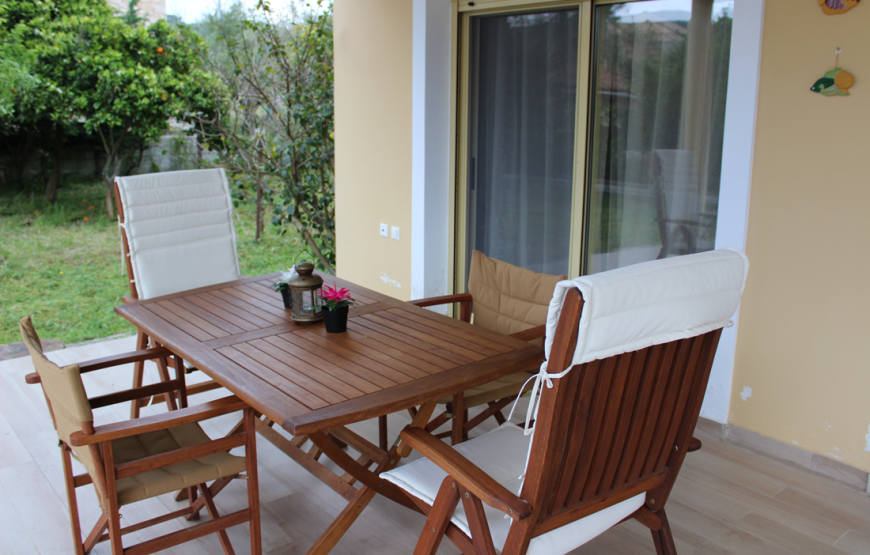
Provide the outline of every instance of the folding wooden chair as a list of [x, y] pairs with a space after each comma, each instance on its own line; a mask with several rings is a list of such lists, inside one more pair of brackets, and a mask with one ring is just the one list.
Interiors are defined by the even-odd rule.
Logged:
[[547, 364], [539, 375], [540, 402], [527, 417], [537, 416], [531, 441], [521, 428], [507, 424], [452, 449], [421, 428], [405, 428], [400, 438], [427, 457], [381, 475], [406, 490], [428, 517], [414, 554], [434, 554], [445, 534], [465, 553], [557, 555], [569, 552], [630, 517], [650, 528], [658, 555], [677, 554], [665, 509], [696, 425], [721, 331], [738, 307], [749, 263], [739, 250], [723, 250], [645, 263], [578, 279], [557, 289], [548, 315]]
[[[233, 205], [224, 169], [167, 172], [115, 178], [115, 194], [131, 295], [123, 298], [125, 302], [152, 298], [239, 279], [240, 275], [233, 218]], [[215, 381], [210, 381], [192, 385], [187, 392], [191, 395], [221, 387]], [[143, 384], [144, 360], [135, 365], [133, 387], [139, 387]], [[137, 418], [141, 406], [150, 400], [146, 398], [131, 400], [131, 418]], [[151, 339], [139, 331], [136, 350], [147, 349]], [[160, 379], [166, 382], [169, 378], [167, 369], [158, 363]], [[162, 398], [172, 402], [169, 393]], [[196, 369], [188, 366], [188, 373]]]
[[[99, 542], [109, 540], [114, 555], [154, 553], [213, 533], [217, 534], [226, 555], [234, 553], [225, 529], [246, 522], [250, 523], [251, 552], [261, 554], [260, 525], [254, 411], [236, 397], [229, 397], [186, 409], [184, 371], [178, 372], [173, 380], [88, 399], [80, 374], [150, 358], [169, 356], [165, 348], [141, 351], [61, 368], [46, 358], [29, 316], [19, 321], [22, 338], [31, 355], [36, 372], [25, 377], [28, 384], [41, 383], [59, 439], [75, 550], [80, 555], [88, 552]], [[146, 394], [156, 394], [178, 391], [183, 408], [158, 415], [94, 427], [93, 409], [128, 401]], [[189, 507], [122, 528], [118, 509], [122, 506], [179, 489], [187, 489]], [[204, 506], [211, 520], [127, 548], [123, 547], [122, 536], [178, 517], [196, 515]], [[215, 487], [243, 474], [247, 477], [248, 508], [221, 516], [212, 501]], [[89, 484], [94, 484], [103, 513], [86, 539], [82, 539], [75, 489]], [[196, 422], [237, 411], [244, 411], [243, 431], [212, 441]], [[83, 464], [87, 473], [73, 476], [71, 455]], [[233, 456], [228, 450], [245, 446], [245, 457]]]
[[[533, 272], [486, 256], [478, 251], [473, 251], [467, 293], [418, 300], [411, 303], [423, 307], [459, 303], [461, 320], [471, 322], [475, 325], [506, 335], [511, 335], [520, 339], [539, 342], [543, 338], [548, 306], [556, 284], [567, 277]], [[493, 416], [501, 425], [506, 420], [501, 411], [513, 400], [531, 374], [523, 372], [494, 381], [442, 400], [447, 409], [434, 418], [425, 429], [433, 431], [448, 421], [452, 420], [452, 430], [437, 437], [450, 436], [454, 445], [468, 438], [468, 431]], [[469, 421], [467, 409], [487, 404], [485, 410]]]

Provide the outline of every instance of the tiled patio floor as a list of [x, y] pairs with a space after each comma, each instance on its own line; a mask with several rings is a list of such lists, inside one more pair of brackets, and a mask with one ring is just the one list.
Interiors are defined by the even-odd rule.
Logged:
[[[667, 508], [680, 555], [779, 555], [870, 554], [870, 498], [813, 472], [752, 454], [732, 444], [706, 439], [702, 450], [689, 455]], [[0, 554], [56, 554], [73, 552], [57, 440], [39, 387], [24, 385], [23, 376], [33, 370], [27, 357], [0, 362]], [[303, 554], [343, 507], [343, 499], [303, 470], [261, 437], [258, 444], [260, 471], [264, 553], [287, 555]], [[340, 555], [410, 554], [423, 522], [423, 517], [386, 500], [376, 499], [332, 552]], [[623, 524], [577, 550], [575, 554], [653, 555], [655, 551], [645, 528], [634, 522]], [[134, 349], [133, 337], [55, 351], [47, 355], [61, 365]], [[90, 396], [130, 386], [130, 367], [101, 371], [85, 377]], [[169, 495], [121, 508], [127, 525], [180, 507]], [[243, 483], [233, 483], [216, 498], [219, 511], [231, 512], [247, 505]], [[93, 488], [80, 488], [78, 499], [86, 528], [99, 516]], [[215, 535], [167, 552], [194, 555], [220, 553]], [[181, 519], [127, 536], [136, 541], [177, 529], [187, 524]], [[238, 554], [249, 552], [247, 524], [229, 530]], [[96, 410], [97, 424], [127, 418], [125, 406]], [[213, 436], [224, 433], [235, 423], [233, 414], [206, 424], [205, 428]], [[377, 434], [376, 422], [364, 422], [353, 427], [374, 442]], [[402, 414], [390, 416], [390, 432], [397, 433], [409, 420]], [[457, 550], [446, 540], [439, 553], [456, 554]], [[192, 402], [222, 395], [220, 391], [194, 397]], [[100, 544], [93, 553], [109, 554], [108, 544]], [[148, 407], [144, 413], [162, 410]]]

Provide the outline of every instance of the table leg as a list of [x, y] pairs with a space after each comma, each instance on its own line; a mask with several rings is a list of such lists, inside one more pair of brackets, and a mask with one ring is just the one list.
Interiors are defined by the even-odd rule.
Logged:
[[383, 415], [379, 417], [379, 444], [380, 448], [384, 451], [388, 451], [388, 442], [387, 433], [388, 435], [387, 416]]
[[[354, 497], [341, 513], [308, 551], [306, 555], [327, 555], [343, 536], [373, 498], [377, 492], [372, 488], [364, 484], [356, 493]], [[377, 466], [375, 473], [379, 474], [395, 467], [400, 459], [410, 454], [411, 448], [398, 439], [388, 453], [388, 458]], [[438, 401], [430, 401], [419, 408], [410, 426], [425, 427], [436, 407]]]
[[[134, 363], [133, 388], [141, 387], [143, 385], [144, 369], [145, 361], [141, 360]], [[136, 350], [142, 350], [148, 347], [148, 337], [142, 331], [138, 331], [137, 338]], [[140, 408], [142, 405], [142, 400], [138, 399], [131, 400], [131, 419], [135, 419], [139, 418], [140, 412]]]
[[451, 425], [452, 425], [451, 434], [451, 444], [455, 446], [456, 445], [463, 442], [464, 431], [467, 418], [467, 412], [464, 403], [464, 392], [460, 392], [453, 395], [452, 410], [453, 417]]

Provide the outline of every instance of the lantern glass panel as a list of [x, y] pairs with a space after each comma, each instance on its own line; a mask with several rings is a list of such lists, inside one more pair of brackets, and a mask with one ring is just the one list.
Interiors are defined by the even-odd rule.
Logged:
[[315, 322], [322, 318], [319, 294], [323, 281], [321, 277], [313, 274], [313, 264], [305, 262], [296, 266], [298, 276], [288, 284], [292, 292], [293, 306], [292, 319], [302, 322]]

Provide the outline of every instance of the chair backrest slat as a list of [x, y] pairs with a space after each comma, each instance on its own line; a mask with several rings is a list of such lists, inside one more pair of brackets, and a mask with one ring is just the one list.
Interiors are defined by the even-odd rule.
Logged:
[[[633, 354], [633, 375], [637, 376], [640, 382], [638, 386], [632, 413], [642, 414], [647, 411], [652, 401], [653, 392], [656, 384], [656, 375], [646, 370], [651, 366], [655, 367], [664, 355], [665, 345], [657, 345], [650, 348], [644, 349]], [[643, 438], [643, 420], [632, 417], [628, 423], [622, 456], [616, 468], [608, 490], [616, 488], [616, 484], [625, 483]]]
[[[571, 479], [570, 490], [567, 501], [567, 505], [573, 505], [579, 502], [594, 470], [593, 463], [599, 464], [603, 461], [596, 460], [592, 457], [603, 441], [603, 424], [606, 411], [609, 405], [608, 401], [613, 383], [613, 360], [596, 361], [598, 363], [589, 368], [589, 372], [595, 374], [595, 382], [590, 413], [583, 424], [586, 428], [580, 450], [580, 463]], [[554, 512], [561, 510], [561, 506], [553, 506]], [[569, 448], [573, 441], [568, 441]], [[578, 394], [583, 395], [582, 391]]]
[[676, 348], [676, 352], [669, 369], [668, 382], [665, 387], [664, 394], [660, 408], [651, 421], [654, 425], [649, 449], [641, 467], [640, 475], [645, 476], [651, 473], [660, 454], [665, 447], [665, 442], [670, 426], [672, 417], [678, 415], [676, 409], [676, 401], [683, 384], [688, 356], [691, 344], [695, 338], [678, 341]]
[[647, 367], [646, 371], [650, 373], [655, 386], [645, 415], [640, 417], [641, 435], [639, 444], [631, 464], [625, 482], [630, 483], [637, 481], [642, 473], [643, 465], [650, 450], [656, 423], [656, 417], [660, 412], [664, 398], [664, 394], [673, 365], [673, 361], [676, 355], [677, 345], [675, 341], [666, 345], [661, 357], [656, 363]]
[[649, 456], [643, 472], [647, 474], [660, 472], [664, 470], [666, 461], [675, 441], [679, 426], [683, 417], [689, 397], [693, 391], [692, 386], [700, 367], [699, 362], [704, 340], [703, 335], [686, 340], [688, 343], [682, 351], [687, 352], [687, 358], [678, 365], [677, 369], [681, 374], [680, 385], [671, 388], [672, 394], [676, 399], [672, 402], [666, 402], [667, 408], [672, 410], [670, 415], [661, 414], [659, 424], [663, 430], [662, 435], [657, 431], [656, 435], [663, 437], [659, 445], [657, 457]]
[[645, 351], [632, 353], [620, 359], [620, 370], [626, 373], [625, 383], [619, 410], [618, 420], [612, 435], [612, 446], [602, 476], [595, 494], [599, 496], [608, 492], [613, 488], [614, 478], [621, 462], [626, 455], [627, 441], [630, 427], [633, 421], [632, 416], [641, 383], [642, 373], [638, 367], [643, 367]]

